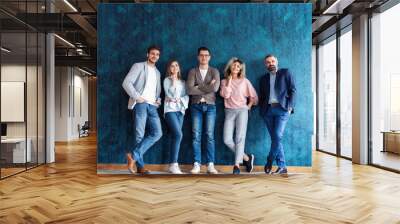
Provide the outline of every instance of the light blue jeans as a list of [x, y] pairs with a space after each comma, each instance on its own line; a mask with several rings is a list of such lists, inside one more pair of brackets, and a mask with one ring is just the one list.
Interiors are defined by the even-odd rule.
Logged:
[[179, 150], [183, 135], [182, 132], [182, 127], [184, 119], [184, 115], [180, 112], [167, 112], [165, 115], [165, 119], [169, 129], [170, 135], [171, 145], [170, 143], [171, 150], [170, 163], [176, 163], [178, 162]]
[[[162, 131], [160, 119], [157, 111], [157, 107], [153, 105], [145, 103], [137, 103], [134, 108], [135, 133], [135, 146], [132, 152], [133, 157], [136, 162], [137, 167], [143, 168], [144, 166], [143, 156], [148, 149], [162, 137]], [[146, 136], [145, 135], [146, 125], [148, 128], [148, 132]]]

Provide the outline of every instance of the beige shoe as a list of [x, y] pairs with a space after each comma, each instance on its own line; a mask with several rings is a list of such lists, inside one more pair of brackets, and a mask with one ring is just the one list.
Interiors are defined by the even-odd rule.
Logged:
[[197, 162], [195, 162], [191, 171], [190, 172], [190, 173], [195, 174], [199, 174], [201, 169], [201, 167], [199, 163]]
[[210, 162], [207, 167], [207, 173], [210, 174], [218, 174], [218, 172], [215, 168], [213, 163], [211, 162]]
[[182, 174], [182, 173], [179, 167], [178, 163], [174, 163], [170, 164], [168, 171], [173, 174]]

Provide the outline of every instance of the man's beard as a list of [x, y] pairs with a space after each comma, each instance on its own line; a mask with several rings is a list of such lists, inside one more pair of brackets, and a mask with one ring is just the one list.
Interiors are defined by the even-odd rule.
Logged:
[[272, 72], [276, 72], [276, 66], [274, 65], [272, 65], [268, 67], [268, 71]]

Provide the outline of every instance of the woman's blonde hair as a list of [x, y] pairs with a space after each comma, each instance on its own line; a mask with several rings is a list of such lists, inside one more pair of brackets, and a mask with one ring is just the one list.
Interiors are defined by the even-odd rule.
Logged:
[[224, 77], [227, 78], [231, 75], [231, 70], [230, 68], [233, 63], [237, 62], [241, 65], [241, 69], [238, 75], [239, 78], [244, 78], [246, 77], [245, 70], [245, 63], [241, 61], [241, 60], [236, 57], [234, 57], [230, 59], [226, 65], [224, 71]]
[[171, 74], [170, 68], [172, 64], [172, 63], [176, 62], [178, 64], [179, 70], [177, 76], [178, 80], [182, 79], [181, 78], [181, 69], [178, 61], [176, 60], [170, 60], [167, 65], [167, 69], [166, 73], [167, 77], [170, 77], [172, 73]]

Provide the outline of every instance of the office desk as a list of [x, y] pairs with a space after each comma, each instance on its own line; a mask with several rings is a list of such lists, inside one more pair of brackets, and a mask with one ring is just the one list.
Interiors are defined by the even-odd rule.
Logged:
[[398, 131], [395, 132], [389, 131], [385, 132], [381, 132], [383, 133], [383, 148], [382, 152], [390, 152], [400, 154], [400, 132]]
[[[25, 138], [7, 138], [5, 139], [1, 139], [1, 153], [2, 159], [5, 159], [6, 163], [20, 163], [31, 162], [31, 147], [32, 143], [30, 138], [29, 137], [25, 143]], [[25, 148], [26, 142], [28, 143], [25, 152]]]

